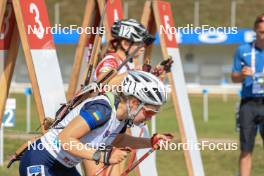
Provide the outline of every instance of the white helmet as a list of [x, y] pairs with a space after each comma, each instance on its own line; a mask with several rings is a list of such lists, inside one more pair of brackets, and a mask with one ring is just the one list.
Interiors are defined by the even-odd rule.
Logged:
[[164, 104], [167, 100], [167, 92], [164, 84], [160, 80], [160, 79], [150, 73], [142, 71], [129, 71], [127, 76], [124, 79], [123, 84], [122, 82], [124, 96], [125, 95], [131, 95], [135, 97], [143, 103], [145, 104], [156, 105], [160, 105]]

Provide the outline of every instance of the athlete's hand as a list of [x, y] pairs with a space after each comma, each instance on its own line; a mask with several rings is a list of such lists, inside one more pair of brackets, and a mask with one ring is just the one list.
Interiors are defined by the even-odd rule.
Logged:
[[252, 76], [253, 74], [252, 69], [250, 67], [246, 66], [245, 65], [242, 69], [242, 76], [244, 77], [248, 76]]
[[127, 158], [128, 154], [130, 151], [129, 149], [122, 149], [114, 148], [110, 157], [109, 162], [111, 164], [117, 164], [121, 162]]
[[152, 148], [156, 149], [160, 149], [161, 144], [165, 142], [166, 142], [170, 143], [174, 136], [172, 134], [168, 133], [163, 133], [165, 134], [154, 134], [151, 138], [151, 144]]

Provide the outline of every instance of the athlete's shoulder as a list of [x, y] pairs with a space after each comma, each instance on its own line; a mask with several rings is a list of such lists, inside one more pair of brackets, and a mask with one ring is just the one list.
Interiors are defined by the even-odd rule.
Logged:
[[108, 53], [103, 59], [101, 62], [101, 66], [104, 67], [108, 67], [117, 68], [120, 64], [120, 60], [116, 54], [112, 53]]
[[80, 116], [84, 118], [84, 119], [92, 130], [104, 124], [111, 118], [112, 110], [111, 106], [107, 100], [102, 96], [101, 98], [98, 98], [91, 101], [86, 102], [82, 107], [80, 111]]

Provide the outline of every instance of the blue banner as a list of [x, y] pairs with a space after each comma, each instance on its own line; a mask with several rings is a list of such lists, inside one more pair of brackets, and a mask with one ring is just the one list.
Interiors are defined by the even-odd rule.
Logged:
[[[254, 30], [241, 28], [234, 31], [219, 30], [215, 31], [200, 31], [198, 30], [194, 32], [195, 31], [187, 31], [183, 29], [179, 29], [176, 35], [177, 40], [179, 44], [184, 45], [196, 45], [221, 44], [219, 45], [228, 44], [241, 44], [250, 42], [254, 40], [255, 38], [255, 34]], [[79, 39], [79, 35], [76, 30], [72, 32], [67, 34], [65, 33], [53, 34], [55, 44], [77, 44]], [[159, 45], [160, 41], [159, 40], [158, 34], [156, 34], [156, 38], [155, 45]], [[105, 39], [103, 39], [103, 42], [105, 42]]]

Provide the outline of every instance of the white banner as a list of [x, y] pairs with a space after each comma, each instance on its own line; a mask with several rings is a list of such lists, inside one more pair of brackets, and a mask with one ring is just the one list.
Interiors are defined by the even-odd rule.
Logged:
[[[153, 153], [145, 159], [140, 165], [139, 163], [140, 176], [156, 176], [158, 175], [156, 166], [155, 157], [154, 153]], [[149, 131], [147, 125], [145, 125], [141, 127], [135, 126], [132, 127], [131, 130], [132, 135], [136, 137], [149, 138]], [[141, 149], [137, 150], [136, 155], [136, 160], [137, 160], [142, 156], [149, 151], [149, 148], [145, 149]]]
[[49, 117], [54, 118], [56, 112], [59, 108], [61, 104], [66, 102], [66, 100], [62, 78], [58, 61], [56, 51], [55, 49], [38, 49], [40, 50], [34, 49], [36, 50], [31, 50], [32, 57], [33, 59], [33, 63], [35, 68], [38, 85], [40, 90], [41, 98], [43, 105], [44, 109], [45, 117]]

